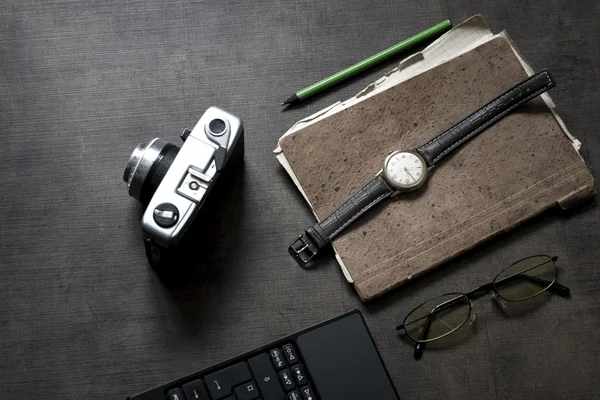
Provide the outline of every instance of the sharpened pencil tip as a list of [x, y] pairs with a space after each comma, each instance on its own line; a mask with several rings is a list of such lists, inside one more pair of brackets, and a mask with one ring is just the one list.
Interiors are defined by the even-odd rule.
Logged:
[[291, 96], [283, 102], [282, 101], [281, 106], [285, 105], [292, 104], [299, 102], [300, 100], [296, 94], [295, 94]]

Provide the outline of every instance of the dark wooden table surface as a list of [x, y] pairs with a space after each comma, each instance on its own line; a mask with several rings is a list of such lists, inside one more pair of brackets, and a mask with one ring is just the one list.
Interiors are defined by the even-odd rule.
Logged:
[[[496, 32], [505, 28], [535, 69], [550, 68], [559, 84], [551, 94], [571, 132], [583, 143], [582, 154], [596, 176], [600, 176], [598, 93], [600, 85], [599, 2], [590, 0], [476, 2], [467, 0], [377, 1], [156, 1], [53, 1], [5, 0], [0, 3], [0, 393], [1, 399], [120, 399], [214, 363], [353, 308], [362, 309], [402, 399], [580, 399], [600, 398], [600, 231], [597, 199], [568, 212], [555, 209], [378, 300], [363, 306], [329, 254], [313, 271], [297, 268], [285, 250], [293, 237], [314, 220], [308, 208], [272, 153], [280, 135], [296, 121], [338, 100], [348, 98], [392, 67], [397, 58], [294, 110], [282, 112], [278, 104], [294, 91], [448, 17], [456, 23], [476, 13], [482, 13]], [[194, 123], [210, 105], [218, 105], [242, 117], [246, 128], [245, 167], [231, 183], [232, 189], [210, 224], [212, 250], [197, 254], [205, 266], [199, 278], [177, 288], [165, 286], [147, 266], [139, 226], [141, 207], [128, 195], [121, 175], [130, 153], [139, 142], [158, 136], [176, 142], [181, 129]], [[469, 290], [487, 281], [512, 261], [540, 252], [559, 255], [560, 281], [572, 289], [571, 299], [550, 297], [533, 311], [509, 318], [487, 297], [476, 301], [477, 319], [470, 335], [457, 345], [427, 351], [421, 361], [412, 360], [412, 347], [398, 338], [393, 328], [413, 306], [440, 293]]]

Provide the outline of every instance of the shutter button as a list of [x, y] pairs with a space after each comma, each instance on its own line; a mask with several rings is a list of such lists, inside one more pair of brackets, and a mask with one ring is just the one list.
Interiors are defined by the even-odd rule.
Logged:
[[161, 227], [165, 228], [169, 228], [173, 226], [178, 222], [179, 214], [178, 210], [175, 205], [168, 203], [162, 203], [155, 208], [153, 214], [154, 221]]
[[187, 139], [191, 132], [188, 128], [186, 128], [181, 132], [180, 137], [184, 143], [186, 139]]

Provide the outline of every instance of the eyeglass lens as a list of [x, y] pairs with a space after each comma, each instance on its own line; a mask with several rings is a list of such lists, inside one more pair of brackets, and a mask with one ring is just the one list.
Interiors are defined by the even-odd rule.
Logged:
[[455, 331], [466, 322], [470, 314], [470, 304], [468, 298], [462, 294], [448, 294], [429, 301], [418, 307], [408, 314], [404, 322], [404, 328], [408, 336], [413, 340], [417, 342], [427, 342], [435, 340], [447, 335]]
[[533, 256], [525, 259], [513, 264], [508, 268], [500, 273], [494, 280], [494, 288], [497, 294], [502, 298], [508, 301], [518, 301], [525, 300], [540, 294], [549, 288], [556, 281], [556, 268], [552, 259], [547, 256]]

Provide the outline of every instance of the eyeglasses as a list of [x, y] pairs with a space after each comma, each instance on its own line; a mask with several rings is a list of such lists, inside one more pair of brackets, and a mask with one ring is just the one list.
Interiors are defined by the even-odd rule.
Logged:
[[421, 359], [425, 343], [441, 339], [455, 332], [468, 321], [472, 313], [472, 305], [471, 301], [491, 291], [493, 295], [509, 302], [516, 302], [526, 300], [537, 296], [546, 291], [565, 297], [569, 296], [570, 289], [556, 282], [557, 270], [555, 264], [558, 257], [550, 257], [546, 255], [539, 255], [526, 258], [514, 263], [497, 275], [492, 282], [484, 285], [468, 293], [450, 293], [423, 303], [408, 314], [404, 320], [403, 324], [398, 326], [396, 330], [404, 330], [408, 337], [415, 342], [414, 359]]

